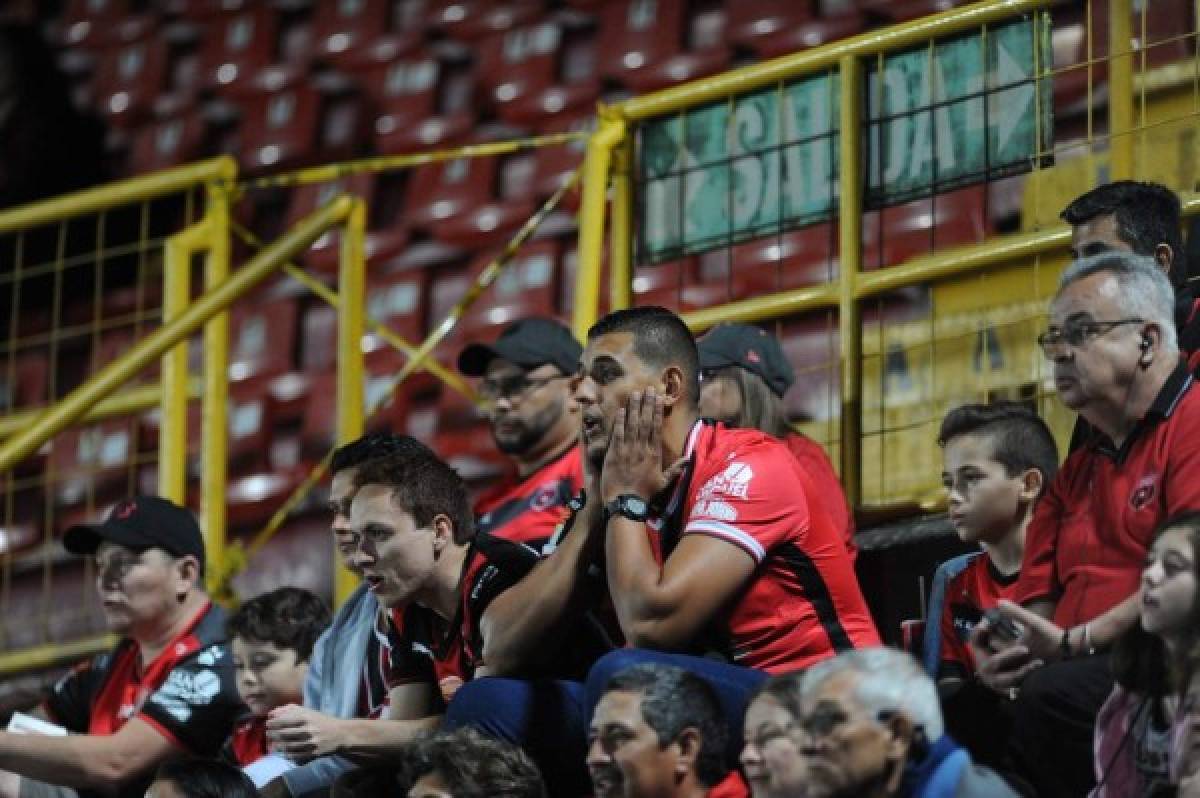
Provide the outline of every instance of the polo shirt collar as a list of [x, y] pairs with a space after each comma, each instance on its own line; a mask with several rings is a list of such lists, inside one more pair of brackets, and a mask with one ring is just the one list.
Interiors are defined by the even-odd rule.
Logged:
[[1180, 358], [1179, 362], [1165, 383], [1142, 419], [1137, 422], [1119, 449], [1116, 448], [1110, 438], [1093, 429], [1096, 436], [1095, 448], [1101, 453], [1123, 462], [1144, 431], [1155, 424], [1170, 417], [1191, 386], [1194, 379], [1186, 360]]

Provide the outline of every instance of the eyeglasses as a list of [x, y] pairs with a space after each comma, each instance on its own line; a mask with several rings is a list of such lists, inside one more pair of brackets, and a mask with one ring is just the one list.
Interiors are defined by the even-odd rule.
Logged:
[[1078, 349], [1097, 337], [1107, 334], [1118, 326], [1145, 323], [1143, 318], [1127, 318], [1110, 321], [1068, 322], [1060, 328], [1052, 327], [1039, 335], [1037, 341], [1046, 357], [1052, 357], [1064, 344]]
[[514, 402], [518, 401], [532, 391], [542, 387], [552, 381], [566, 378], [571, 375], [557, 375], [533, 379], [524, 374], [515, 374], [495, 379], [488, 378], [481, 381], [478, 392], [480, 399], [484, 402], [490, 404], [495, 402], [502, 398]]

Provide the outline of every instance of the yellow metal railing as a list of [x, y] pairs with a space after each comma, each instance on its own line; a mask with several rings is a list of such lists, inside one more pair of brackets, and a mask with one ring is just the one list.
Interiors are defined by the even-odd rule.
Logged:
[[[836, 311], [839, 351], [829, 370], [840, 373], [840, 471], [849, 499], [857, 506], [900, 498], [923, 503], [931, 498], [928, 493], [883, 489], [887, 467], [880, 446], [921, 426], [932, 453], [936, 407], [919, 417], [895, 413], [888, 409], [883, 375], [884, 335], [909, 337], [897, 344], [901, 356], [923, 347], [931, 384], [924, 393], [938, 398], [935, 319], [930, 316], [927, 333], [919, 334], [920, 321], [909, 324], [911, 334], [883, 321], [864, 322], [864, 303], [918, 288], [934, 297], [930, 287], [1025, 268], [1038, 288], [1013, 298], [1027, 301], [1044, 296], [1066, 254], [1070, 231], [1051, 217], [1026, 213], [1039, 221], [1029, 232], [991, 238], [980, 244], [934, 252], [869, 272], [863, 271], [864, 159], [865, 68], [892, 54], [926, 48], [933, 58], [934, 43], [976, 31], [986, 38], [993, 27], [1032, 14], [1034, 37], [1040, 36], [1049, 0], [988, 0], [675, 87], [603, 108], [587, 150], [582, 201], [574, 329], [581, 335], [598, 315], [605, 224], [609, 231], [610, 304], [614, 309], [629, 305], [638, 188], [632, 178], [634, 141], [647, 123], [679, 115], [684, 127], [689, 112], [735, 102], [751, 93], [822, 74], [838, 75], [838, 192], [832, 214], [838, 246], [839, 276], [829, 282], [763, 295], [739, 298], [681, 314], [696, 332], [722, 321], [766, 322], [818, 311]], [[1092, 164], [1107, 145], [1108, 178], [1135, 177], [1150, 167], [1146, 143], [1157, 127], [1194, 124], [1200, 119], [1200, 67], [1192, 59], [1150, 72], [1147, 63], [1147, 4], [1136, 14], [1130, 0], [1087, 0], [1085, 11], [1086, 62], [1050, 65], [1047, 51], [1035, 44], [1032, 80], [1036, 147], [1024, 185], [1025, 204], [1039, 208], [1057, 160], [1066, 161], [1081, 148], [1073, 138], [1045, 147], [1040, 109], [1053, 80], [1086, 70], [1086, 148]], [[1103, 3], [1108, 13], [1108, 56], [1093, 57], [1093, 6]], [[1154, 113], [1147, 94], [1172, 92], [1191, 95], [1178, 101], [1179, 111]], [[1096, 64], [1107, 64], [1107, 95], [1094, 92]], [[866, 364], [870, 364], [871, 394], [879, 393], [880, 407], [864, 405]], [[864, 463], [879, 461], [870, 492], [864, 490]], [[1107, 111], [1102, 135], [1092, 117], [1106, 95]], [[1188, 196], [1184, 213], [1200, 211], [1200, 201]], [[1039, 365], [1033, 365], [1035, 384], [1043, 385]], [[1195, 47], [1195, 31], [1181, 35]], [[1089, 184], [1099, 176], [1101, 166], [1094, 166]], [[902, 460], [896, 464], [911, 471], [914, 463]], [[1055, 197], [1055, 215], [1066, 199]], [[1083, 187], [1071, 180], [1074, 194]]]

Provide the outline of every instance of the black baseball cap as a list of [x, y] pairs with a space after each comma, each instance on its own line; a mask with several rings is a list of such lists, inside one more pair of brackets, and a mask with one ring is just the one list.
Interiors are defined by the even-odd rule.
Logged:
[[479, 377], [484, 375], [490, 362], [498, 356], [528, 370], [546, 364], [554, 364], [565, 376], [577, 372], [583, 348], [566, 326], [555, 320], [543, 317], [531, 317], [517, 321], [505, 328], [495, 343], [491, 345], [476, 343], [469, 345], [460, 353], [457, 363], [459, 371], [467, 376]]
[[715, 326], [697, 342], [700, 370], [738, 366], [762, 378], [776, 395], [782, 396], [795, 381], [795, 373], [776, 338], [760, 328], [749, 324], [728, 323]]
[[110, 512], [105, 521], [98, 525], [76, 525], [65, 531], [63, 542], [66, 550], [74, 554], [88, 556], [94, 554], [102, 541], [108, 541], [138, 551], [153, 548], [160, 548], [177, 557], [192, 555], [198, 559], [202, 569], [205, 561], [204, 543], [200, 529], [192, 513], [168, 500], [157, 496], [138, 496], [120, 501]]

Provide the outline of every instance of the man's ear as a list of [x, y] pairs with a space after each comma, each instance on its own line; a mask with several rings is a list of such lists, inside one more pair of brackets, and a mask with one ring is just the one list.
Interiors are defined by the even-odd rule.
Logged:
[[890, 768], [887, 787], [887, 795], [895, 794], [899, 788], [905, 765], [912, 752], [915, 740], [916, 729], [910, 718], [902, 712], [896, 712], [887, 719], [884, 723], [890, 733], [886, 754]]
[[662, 392], [665, 408], [669, 408], [684, 401], [687, 396], [687, 381], [681, 368], [675, 365], [669, 365], [662, 371]]
[[1153, 256], [1159, 268], [1170, 277], [1174, 257], [1174, 253], [1170, 245], [1163, 243], [1159, 243], [1155, 248]]
[[676, 738], [675, 743], [679, 749], [679, 754], [675, 764], [676, 775], [685, 776], [690, 771], [694, 772], [696, 764], [699, 758], [702, 745], [702, 734], [694, 727], [685, 727]]
[[1045, 484], [1045, 480], [1043, 472], [1037, 468], [1027, 468], [1021, 476], [1020, 500], [1027, 502], [1032, 502], [1036, 500], [1041, 493]]
[[444, 550], [455, 542], [454, 529], [454, 524], [447, 514], [442, 513], [435, 516], [430, 524], [433, 531], [433, 540], [435, 553], [439, 553]]
[[201, 571], [198, 559], [193, 555], [186, 555], [176, 559], [175, 565], [177, 576], [176, 596], [181, 602], [185, 599], [188, 592], [194, 587], [200, 585], [201, 579]]

